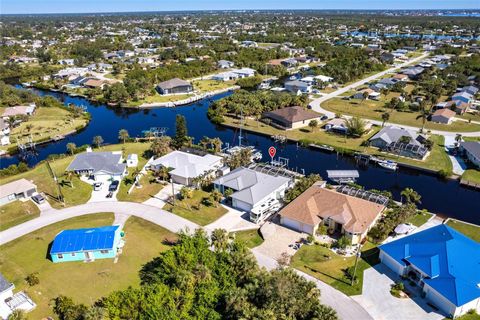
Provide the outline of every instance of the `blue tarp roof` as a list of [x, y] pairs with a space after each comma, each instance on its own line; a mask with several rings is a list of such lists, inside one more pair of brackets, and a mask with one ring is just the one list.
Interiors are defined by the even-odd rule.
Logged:
[[429, 276], [423, 280], [434, 289], [458, 307], [480, 297], [480, 244], [474, 241], [446, 225], [442, 224], [380, 246], [382, 250], [402, 265], [411, 264]]
[[113, 248], [114, 243], [115, 233], [119, 226], [104, 226], [106, 227], [90, 228], [67, 230], [62, 230], [55, 238], [50, 253], [53, 254], [97, 250], [108, 250]]

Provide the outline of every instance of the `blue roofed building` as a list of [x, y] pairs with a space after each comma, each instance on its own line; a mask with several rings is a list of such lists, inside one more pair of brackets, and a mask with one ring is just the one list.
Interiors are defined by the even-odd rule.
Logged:
[[105, 226], [103, 227], [78, 229], [68, 230], [63, 230], [54, 239], [50, 252], [51, 259], [54, 263], [74, 261], [93, 261], [96, 259], [115, 258], [123, 246], [122, 234], [120, 226]]
[[408, 278], [415, 282], [422, 290], [427, 300], [433, 305], [451, 317], [456, 317], [464, 314], [473, 309], [480, 313], [480, 244], [474, 241], [446, 225], [439, 225], [380, 246], [380, 260], [397, 274]]

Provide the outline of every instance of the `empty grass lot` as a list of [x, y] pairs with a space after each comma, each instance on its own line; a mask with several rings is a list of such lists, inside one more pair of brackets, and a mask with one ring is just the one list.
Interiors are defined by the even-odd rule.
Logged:
[[209, 193], [202, 190], [194, 190], [192, 198], [188, 199], [179, 200], [175, 200], [175, 205], [169, 204], [169, 203], [164, 206], [163, 209], [171, 212], [193, 222], [203, 226], [215, 221], [226, 213], [227, 211], [225, 208], [219, 205], [217, 207], [211, 206], [211, 207], [201, 204], [203, 199], [209, 196]]
[[476, 169], [467, 169], [469, 170], [465, 170], [465, 171], [462, 175], [461, 179], [463, 180], [477, 184], [480, 184], [480, 170]]
[[225, 81], [207, 80], [196, 80], [192, 82], [194, 89], [195, 90], [201, 93], [203, 93], [224, 89], [231, 87], [235, 84], [235, 81], [229, 81], [223, 82]]
[[2, 231], [37, 217], [41, 214], [39, 209], [31, 200], [23, 202], [18, 200], [5, 205], [0, 207], [0, 231]]
[[260, 235], [259, 233], [259, 229], [257, 229], [253, 230], [239, 231], [234, 233], [236, 241], [237, 240], [243, 243], [249, 248], [253, 248], [258, 246], [262, 244], [264, 240], [263, 239]]
[[363, 272], [372, 266], [379, 263], [378, 254], [378, 249], [372, 244], [367, 242], [362, 249], [362, 256], [358, 263], [357, 272], [357, 281], [352, 287], [350, 281], [345, 275], [345, 269], [354, 266], [355, 260], [354, 256], [347, 258], [336, 254], [329, 249], [318, 245], [303, 245], [292, 258], [291, 262], [291, 266], [307, 273], [337, 289], [348, 295], [356, 295], [361, 294], [363, 282]]
[[134, 187], [130, 193], [127, 193], [133, 184], [133, 180], [131, 174], [121, 182], [119, 190], [117, 194], [117, 199], [120, 201], [126, 201], [142, 203], [155, 196], [164, 186], [155, 180], [151, 173], [146, 174], [140, 180], [141, 188]]
[[[418, 127], [422, 127], [422, 120], [417, 118], [419, 114], [418, 112], [405, 112], [393, 111], [390, 109], [384, 108], [385, 101], [389, 101], [388, 98], [383, 101], [378, 101], [370, 100], [362, 101], [357, 99], [345, 100], [337, 98], [333, 98], [321, 104], [324, 109], [337, 113], [356, 116], [363, 118], [382, 121], [382, 114], [386, 112], [390, 112], [390, 118], [388, 122]], [[480, 131], [480, 124], [469, 123], [462, 121], [456, 121], [451, 124], [442, 124], [427, 122], [425, 128], [428, 129], [448, 131], [459, 132], [467, 132]]]
[[[39, 319], [54, 315], [49, 305], [51, 300], [59, 295], [66, 295], [71, 297], [78, 303], [91, 304], [99, 298], [115, 290], [125, 289], [129, 286], [139, 286], [138, 272], [142, 265], [169, 248], [161, 242], [166, 238], [174, 240], [176, 235], [160, 227], [138, 218], [130, 217], [124, 227], [126, 244], [120, 257], [118, 263], [114, 264], [112, 259], [97, 260], [91, 263], [77, 262], [72, 262], [53, 264], [47, 257], [49, 245], [57, 233], [64, 229], [70, 229], [111, 225], [114, 218], [113, 213], [100, 213], [75, 218], [51, 225], [15, 240], [0, 247], [0, 268], [4, 276], [15, 284], [17, 290], [26, 290], [38, 307], [28, 314], [29, 319]], [[37, 271], [40, 283], [30, 288], [24, 280], [26, 276]]]
[[433, 215], [427, 212], [418, 212], [417, 214], [407, 220], [407, 222], [412, 224], [416, 226], [417, 227], [419, 227], [426, 223], [432, 216]]
[[[12, 129], [10, 135], [10, 140], [11, 144], [6, 146], [1, 146], [0, 149], [6, 150], [16, 146], [18, 142], [26, 143], [28, 138], [31, 136], [33, 141], [45, 140], [58, 135], [64, 135], [75, 130], [76, 128], [85, 126], [88, 122], [84, 117], [74, 117], [72, 113], [65, 109], [54, 107], [38, 107], [34, 115], [29, 117], [28, 121], [22, 122], [19, 126]], [[5, 108], [0, 108], [0, 114], [3, 114]]]
[[449, 219], [447, 223], [447, 225], [455, 229], [463, 234], [468, 237], [478, 242], [480, 242], [480, 226], [466, 223], [453, 219]]

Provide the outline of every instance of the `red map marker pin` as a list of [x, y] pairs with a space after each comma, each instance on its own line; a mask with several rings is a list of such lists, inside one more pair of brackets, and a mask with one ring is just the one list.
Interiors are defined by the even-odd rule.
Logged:
[[268, 149], [268, 152], [270, 156], [272, 159], [272, 161], [276, 153], [276, 148], [272, 146]]

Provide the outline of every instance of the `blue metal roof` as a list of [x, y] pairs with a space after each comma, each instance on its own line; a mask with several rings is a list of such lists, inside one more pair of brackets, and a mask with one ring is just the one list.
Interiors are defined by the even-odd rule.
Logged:
[[62, 230], [55, 238], [50, 253], [53, 254], [96, 250], [108, 250], [113, 248], [114, 243], [115, 233], [119, 226], [104, 226], [106, 227], [90, 228], [67, 230]]
[[382, 250], [402, 265], [410, 264], [429, 276], [423, 281], [457, 306], [461, 306], [480, 297], [480, 244], [467, 237], [446, 225], [442, 224], [380, 246]]

